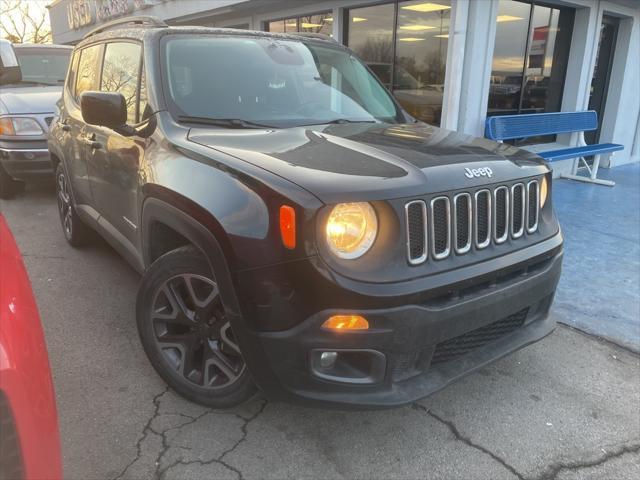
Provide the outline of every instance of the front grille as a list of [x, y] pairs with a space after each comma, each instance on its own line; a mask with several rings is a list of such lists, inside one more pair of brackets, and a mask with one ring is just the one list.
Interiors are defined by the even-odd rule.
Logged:
[[494, 225], [494, 241], [499, 244], [505, 242], [508, 237], [508, 228], [509, 196], [507, 187], [501, 186], [494, 191], [494, 216], [495, 220]]
[[0, 391], [0, 479], [24, 479], [24, 472], [22, 458], [19, 441], [13, 417], [8, 400], [4, 394]]
[[491, 221], [491, 194], [489, 190], [482, 190], [477, 192], [475, 196], [476, 206], [476, 214], [475, 218], [476, 228], [476, 247], [480, 249], [488, 246], [491, 240], [491, 233], [490, 229]]
[[450, 205], [449, 197], [437, 197], [431, 201], [431, 214], [433, 257], [439, 259], [447, 257], [450, 252], [450, 244], [451, 240], [450, 235], [451, 228], [450, 227], [451, 222]]
[[436, 347], [432, 357], [431, 365], [447, 362], [453, 360], [502, 337], [512, 332], [523, 325], [526, 319], [528, 312], [528, 307], [514, 314], [493, 323], [440, 343]]
[[534, 180], [528, 183], [527, 188], [528, 203], [527, 222], [527, 231], [530, 233], [534, 232], [537, 228], [538, 222], [538, 217], [539, 213], [537, 208], [539, 204], [539, 186], [538, 182]]
[[519, 238], [524, 232], [525, 210], [525, 189], [523, 184], [519, 183], [512, 186], [511, 193], [512, 199], [511, 206], [511, 216], [512, 220], [511, 225], [511, 234], [513, 238]]
[[471, 247], [472, 213], [471, 197], [467, 192], [454, 196], [454, 212], [455, 218], [453, 223], [454, 227], [455, 249], [458, 254], [463, 254], [469, 251]]
[[514, 240], [523, 237], [525, 233], [533, 234], [538, 230], [539, 214], [539, 183], [537, 179], [526, 183], [516, 183], [510, 186], [500, 185], [491, 189], [486, 188], [472, 192], [463, 192], [451, 196], [441, 195], [429, 200], [413, 200], [405, 204], [405, 214], [407, 241], [407, 255], [410, 265], [417, 265], [425, 262], [430, 255], [435, 261], [446, 258], [453, 252], [458, 255], [466, 254], [474, 247], [479, 250], [488, 247], [491, 243], [498, 244], [505, 243], [510, 237]]
[[422, 263], [427, 257], [427, 234], [426, 230], [427, 220], [426, 206], [425, 202], [421, 200], [406, 203], [405, 210], [407, 229], [407, 245], [409, 262], [413, 264]]

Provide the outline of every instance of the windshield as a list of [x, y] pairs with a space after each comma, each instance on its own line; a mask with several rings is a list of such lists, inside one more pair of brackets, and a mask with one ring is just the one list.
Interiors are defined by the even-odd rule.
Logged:
[[30, 48], [15, 48], [15, 52], [20, 65], [22, 77], [22, 83], [34, 83], [50, 85], [63, 85], [64, 83], [72, 49]]
[[181, 116], [223, 119], [236, 119], [257, 124], [279, 127], [320, 124], [332, 122], [381, 122], [398, 123], [399, 113], [389, 94], [359, 60], [345, 50], [315, 43], [266, 38], [212, 36], [208, 37], [184, 37], [168, 38], [165, 44], [165, 84], [172, 113]]

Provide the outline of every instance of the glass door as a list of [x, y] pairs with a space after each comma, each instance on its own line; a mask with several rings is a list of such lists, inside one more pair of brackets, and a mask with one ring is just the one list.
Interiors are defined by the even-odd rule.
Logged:
[[592, 81], [589, 103], [589, 110], [594, 110], [598, 113], [599, 125], [597, 130], [589, 132], [585, 132], [585, 138], [588, 144], [599, 142], [600, 128], [605, 109], [606, 100], [616, 43], [619, 19], [604, 14], [600, 30], [600, 37]]

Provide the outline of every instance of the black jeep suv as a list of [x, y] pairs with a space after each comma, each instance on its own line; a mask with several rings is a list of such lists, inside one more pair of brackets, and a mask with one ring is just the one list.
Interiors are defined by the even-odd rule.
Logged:
[[441, 129], [413, 120], [351, 51], [327, 38], [212, 28], [170, 27], [150, 18], [132, 18], [108, 24], [89, 34], [75, 49], [48, 145], [56, 168], [57, 197], [64, 235], [73, 246], [82, 244], [92, 228], [106, 238], [143, 276], [137, 299], [137, 324], [143, 348], [160, 376], [181, 395], [201, 403], [222, 408], [246, 400], [259, 386], [270, 398], [305, 401], [324, 405], [381, 407], [399, 405], [426, 396], [454, 380], [550, 333], [555, 325], [548, 313], [560, 275], [563, 239], [551, 205], [550, 170], [538, 156], [515, 147]]

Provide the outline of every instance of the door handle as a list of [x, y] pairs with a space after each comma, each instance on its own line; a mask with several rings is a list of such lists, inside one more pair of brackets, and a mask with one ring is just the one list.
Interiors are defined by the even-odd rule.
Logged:
[[96, 136], [93, 132], [92, 134], [86, 135], [83, 136], [83, 141], [92, 149], [100, 149], [102, 146], [101, 142], [95, 141]]

